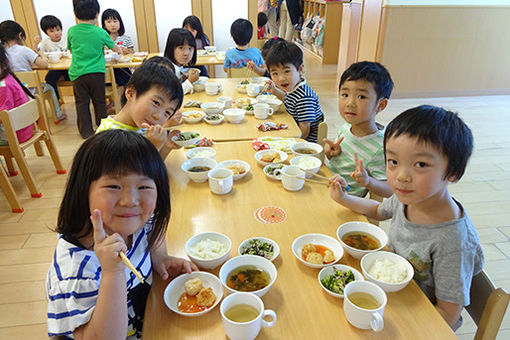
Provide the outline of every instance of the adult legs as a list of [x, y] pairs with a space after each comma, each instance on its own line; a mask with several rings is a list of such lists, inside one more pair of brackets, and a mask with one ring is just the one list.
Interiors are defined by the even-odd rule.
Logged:
[[278, 34], [279, 38], [285, 39], [286, 35], [287, 24], [287, 20], [290, 20], [290, 18], [286, 4], [285, 0], [281, 5], [279, 13], [280, 19]]
[[268, 18], [268, 22], [269, 30], [270, 37], [277, 36], [279, 35], [279, 29], [277, 21], [277, 10], [272, 8], [270, 9], [269, 9], [267, 14]]

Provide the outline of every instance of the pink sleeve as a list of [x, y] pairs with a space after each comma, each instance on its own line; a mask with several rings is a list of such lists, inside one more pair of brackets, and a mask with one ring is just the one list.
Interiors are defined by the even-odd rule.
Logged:
[[10, 110], [14, 105], [13, 99], [12, 94], [11, 96], [7, 87], [0, 87], [0, 110]]

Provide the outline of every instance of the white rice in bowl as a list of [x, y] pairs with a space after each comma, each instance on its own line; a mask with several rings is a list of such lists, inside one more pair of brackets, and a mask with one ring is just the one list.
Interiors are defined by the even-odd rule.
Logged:
[[189, 254], [197, 258], [205, 260], [218, 258], [226, 253], [228, 249], [226, 245], [220, 242], [212, 240], [208, 238], [195, 243], [196, 244], [189, 248]]
[[368, 272], [371, 276], [380, 281], [388, 283], [400, 283], [406, 280], [408, 273], [406, 266], [400, 262], [394, 262], [390, 260], [386, 259], [379, 259], [375, 260], [371, 267], [369, 268]]

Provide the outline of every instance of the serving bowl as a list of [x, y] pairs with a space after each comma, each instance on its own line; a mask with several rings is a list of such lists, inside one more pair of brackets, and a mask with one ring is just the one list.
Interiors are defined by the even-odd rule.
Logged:
[[216, 152], [213, 148], [209, 147], [197, 147], [186, 151], [186, 156], [188, 159], [195, 158], [209, 158], [213, 159], [215, 158]]
[[[242, 178], [248, 174], [251, 168], [250, 166], [247, 162], [240, 160], [225, 160], [227, 161], [223, 161], [218, 164], [218, 167], [229, 168], [234, 174], [233, 178], [234, 180], [238, 180]], [[236, 174], [236, 171], [230, 167], [241, 167], [245, 170], [244, 171], [243, 173]]]
[[[290, 159], [290, 165], [298, 166], [300, 168], [308, 171], [315, 174], [317, 173], [322, 165], [322, 164], [321, 160], [315, 157], [306, 155], [301, 155], [303, 156], [296, 156]], [[314, 176], [313, 175], [309, 173], [305, 173], [305, 177], [307, 178], [311, 178]]]
[[[223, 295], [223, 288], [220, 279], [209, 272], [196, 271], [195, 272], [183, 274], [173, 279], [166, 287], [164, 293], [164, 301], [167, 307], [174, 312], [180, 315], [188, 317], [196, 317], [207, 313], [216, 307], [222, 299]], [[177, 306], [179, 298], [185, 291], [184, 284], [189, 280], [199, 278], [202, 282], [204, 288], [211, 288], [216, 297], [216, 299], [213, 305], [202, 311], [193, 313], [186, 313], [179, 311]]]
[[[278, 256], [280, 252], [280, 248], [276, 242], [268, 238], [262, 237], [251, 237], [251, 238], [244, 240], [239, 246], [238, 251], [239, 255], [243, 256], [246, 255], [251, 255], [260, 256], [265, 258], [271, 261], [274, 261]], [[268, 257], [258, 254], [243, 254], [249, 246], [254, 246], [253, 241], [259, 241], [263, 243], [267, 243], [273, 247], [273, 252], [272, 256]]]
[[340, 264], [333, 265], [327, 266], [321, 269], [318, 275], [318, 280], [321, 287], [330, 295], [339, 298], [343, 298], [344, 294], [335, 293], [324, 286], [322, 280], [329, 276], [334, 274], [334, 269], [339, 270], [343, 272], [348, 272], [346, 271], [351, 270], [354, 276], [354, 281], [363, 281], [364, 279], [363, 275], [359, 271], [352, 267], [346, 265]]
[[244, 255], [232, 258], [223, 264], [219, 272], [219, 277], [221, 282], [226, 289], [231, 293], [238, 292], [237, 290], [230, 288], [227, 284], [228, 275], [235, 269], [242, 266], [253, 266], [260, 270], [265, 271], [269, 276], [269, 284], [265, 287], [261, 289], [254, 291], [249, 292], [261, 297], [266, 294], [275, 281], [277, 277], [277, 272], [276, 268], [272, 262], [260, 256], [252, 255]]
[[[217, 166], [217, 162], [213, 159], [207, 158], [196, 158], [192, 158], [185, 161], [181, 164], [181, 168], [185, 173], [193, 182], [198, 183], [202, 183], [208, 180], [208, 172]], [[210, 170], [197, 172], [189, 171], [192, 167], [201, 166], [209, 167]]]
[[[336, 263], [343, 257], [344, 251], [342, 247], [338, 241], [332, 237], [324, 234], [312, 233], [308, 234], [305, 234], [295, 239], [292, 245], [292, 250], [297, 259], [307, 266], [314, 268], [322, 268]], [[308, 262], [302, 258], [302, 251], [303, 247], [308, 244], [319, 245], [324, 246], [330, 249], [333, 253], [335, 258], [334, 261], [324, 264], [316, 264]]]
[[[299, 142], [292, 145], [291, 149], [294, 154], [298, 156], [302, 155], [313, 156], [320, 159], [320, 155], [323, 150], [322, 146], [316, 143], [308, 142]], [[315, 152], [311, 153], [302, 153], [298, 151], [303, 150], [305, 149], [312, 150]]]
[[185, 132], [181, 132], [180, 136], [181, 135], [182, 135], [187, 139], [183, 140], [178, 140], [179, 136], [180, 135], [174, 136], [172, 137], [172, 141], [174, 141], [177, 145], [185, 147], [188, 146], [195, 144], [199, 139], [200, 141], [201, 136], [199, 132], [191, 131], [187, 131]]
[[[287, 153], [284, 152], [279, 150], [273, 149], [267, 149], [265, 150], [261, 150], [257, 152], [256, 152], [254, 156], [260, 166], [265, 166], [269, 164], [274, 164], [283, 163], [288, 157]], [[273, 154], [274, 156], [274, 153], [278, 153], [280, 156], [280, 160], [278, 161], [270, 162], [262, 160], [263, 156], [269, 154]]]
[[200, 105], [201, 109], [207, 114], [218, 114], [222, 112], [224, 108], [224, 104], [219, 102], [207, 102]]
[[[414, 268], [406, 259], [399, 255], [391, 252], [381, 251], [380, 251], [367, 254], [362, 258], [360, 264], [364, 275], [367, 281], [371, 281], [381, 287], [386, 292], [395, 292], [405, 288], [414, 276]], [[387, 260], [407, 270], [407, 274], [404, 279], [401, 280], [397, 283], [392, 283], [381, 280], [382, 278], [373, 276], [369, 272], [374, 264], [378, 260], [384, 261]], [[391, 277], [397, 281], [398, 276], [396, 272], [390, 274]]]
[[[203, 119], [205, 115], [204, 112], [196, 110], [192, 110], [194, 111], [186, 111], [182, 112], [182, 117], [185, 122], [191, 124], [198, 123]], [[192, 117], [194, 116], [198, 116], [199, 114], [199, 117]]]
[[[216, 114], [212, 115], [205, 115], [204, 120], [207, 123], [211, 125], [218, 125], [222, 123], [224, 119], [224, 116], [221, 114]], [[215, 116], [216, 115], [220, 118], [218, 119], [211, 119], [211, 116]]]
[[[384, 247], [385, 247], [388, 241], [388, 237], [384, 230], [377, 226], [373, 225], [369, 223], [357, 221], [353, 221], [351, 222], [347, 222], [339, 226], [336, 233], [339, 240], [342, 246], [349, 254], [355, 258], [360, 258], [369, 253], [372, 253], [378, 251]], [[366, 233], [377, 239], [381, 246], [372, 250], [364, 250], [352, 247], [346, 244], [342, 239], [346, 234], [352, 232], [359, 232]]]
[[[215, 232], [206, 232], [195, 235], [188, 240], [185, 246], [185, 251], [187, 255], [199, 268], [209, 270], [214, 269], [226, 261], [229, 256], [232, 244], [230, 238], [223, 234]], [[207, 253], [207, 249], [201, 249], [199, 252], [204, 255], [200, 257], [191, 249], [198, 243], [208, 239], [223, 244], [227, 250], [223, 253], [215, 257], [205, 258], [207, 256], [211, 256]]]
[[225, 118], [229, 123], [238, 124], [243, 120], [245, 114], [245, 110], [241, 109], [234, 108], [230, 108], [223, 111], [223, 114]]

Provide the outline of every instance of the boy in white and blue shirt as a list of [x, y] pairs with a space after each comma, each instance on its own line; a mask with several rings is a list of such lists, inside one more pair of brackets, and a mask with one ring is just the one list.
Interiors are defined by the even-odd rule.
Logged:
[[253, 31], [253, 26], [247, 19], [237, 19], [231, 26], [231, 35], [237, 47], [226, 51], [223, 68], [226, 73], [231, 68], [240, 68], [247, 67], [248, 62], [253, 61], [259, 68], [265, 64], [259, 49], [248, 47], [248, 45], [251, 39]]

